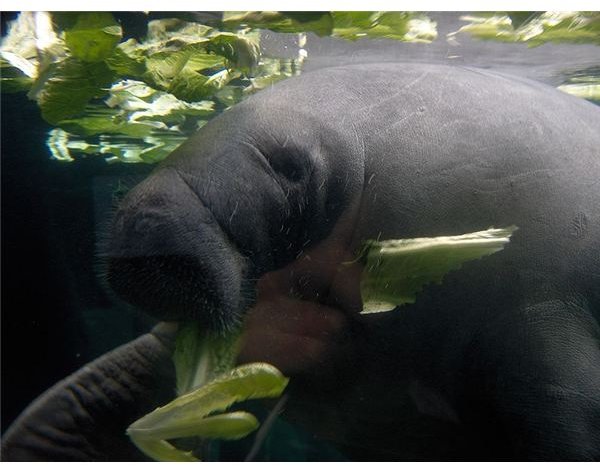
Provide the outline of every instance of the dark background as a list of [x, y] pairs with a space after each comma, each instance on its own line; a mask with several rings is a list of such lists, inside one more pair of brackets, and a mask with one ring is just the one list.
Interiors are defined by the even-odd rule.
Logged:
[[[1, 245], [2, 265], [2, 430], [4, 430], [25, 405], [50, 385], [103, 352], [129, 339], [144, 328], [136, 329], [135, 317], [130, 309], [120, 309], [112, 303], [96, 276], [95, 256], [96, 250], [96, 216], [100, 207], [110, 214], [110, 189], [118, 178], [132, 176], [149, 168], [140, 166], [109, 165], [99, 158], [90, 158], [71, 163], [58, 162], [50, 159], [45, 143], [49, 128], [41, 119], [36, 104], [27, 100], [23, 94], [2, 94], [2, 107], [2, 241]], [[94, 320], [98, 323], [99, 338], [90, 341], [90, 326], [94, 326]]]
[[[149, 320], [131, 309], [113, 301], [98, 278], [96, 252], [101, 227], [110, 216], [114, 195], [122, 185], [130, 186], [151, 170], [152, 166], [137, 164], [108, 164], [100, 157], [91, 157], [70, 163], [52, 160], [45, 144], [50, 126], [42, 120], [36, 103], [28, 100], [24, 93], [14, 94], [1, 94], [1, 279], [2, 283], [1, 294], [1, 426], [3, 432], [28, 403], [50, 386], [88, 361], [144, 332], [150, 324]], [[2, 13], [2, 30], [4, 34], [7, 21], [16, 17], [16, 13]]]
[[[56, 382], [92, 359], [144, 332], [152, 322], [132, 309], [114, 301], [97, 275], [97, 243], [102, 235], [102, 226], [108, 221], [117, 193], [132, 185], [151, 170], [151, 166], [139, 164], [107, 164], [101, 157], [91, 157], [68, 163], [52, 160], [45, 144], [49, 127], [41, 118], [38, 106], [23, 93], [1, 95], [1, 287], [1, 427], [3, 432], [19, 413], [37, 396]], [[475, 41], [461, 34], [458, 44], [450, 45], [442, 37], [461, 26], [460, 13], [430, 13], [431, 18], [438, 21], [438, 33], [442, 39], [430, 44], [405, 44], [388, 40], [347, 42], [334, 39], [309, 36], [307, 70], [349, 62], [390, 61], [422, 61], [477, 66], [536, 79], [557, 86], [575, 71], [598, 68], [600, 61], [600, 47], [588, 45], [546, 45], [532, 49], [523, 44], [508, 44]], [[297, 52], [290, 37], [266, 32], [263, 43], [267, 53], [283, 56]], [[126, 36], [143, 37], [147, 21], [144, 14], [123, 12], [116, 15], [123, 25]], [[2, 13], [2, 32], [6, 31], [6, 22], [16, 17], [16, 13]], [[157, 13], [153, 17], [170, 16], [170, 13]]]

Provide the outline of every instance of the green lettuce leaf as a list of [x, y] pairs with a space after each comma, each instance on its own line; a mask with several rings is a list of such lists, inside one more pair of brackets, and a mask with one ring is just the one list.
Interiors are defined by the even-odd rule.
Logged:
[[233, 11], [229, 12], [224, 12], [222, 20], [224, 27], [231, 29], [247, 28], [268, 29], [275, 32], [286, 33], [295, 33], [312, 32], [320, 36], [327, 36], [331, 34], [333, 26], [333, 21], [329, 12], [296, 12], [258, 11], [238, 12]]
[[60, 120], [60, 127], [66, 131], [74, 135], [85, 136], [120, 134], [129, 136], [133, 138], [142, 138], [149, 135], [156, 129], [155, 125], [148, 124], [145, 122], [136, 122], [124, 120], [119, 112], [107, 108], [93, 109], [85, 112], [85, 116], [78, 118]]
[[479, 14], [460, 18], [469, 23], [453, 33], [449, 34], [449, 38], [461, 32], [466, 32], [479, 39], [506, 42], [524, 42], [532, 47], [541, 45], [548, 42], [565, 43], [583, 43], [600, 44], [600, 12], [549, 12], [532, 13], [525, 17], [511, 13]]
[[261, 398], [271, 398], [280, 396], [287, 385], [288, 381], [277, 369], [267, 363], [253, 363], [237, 367], [222, 374], [199, 388], [177, 398], [168, 404], [153, 411], [130, 425], [127, 432], [133, 442], [150, 457], [157, 460], [194, 460], [192, 453], [178, 450], [166, 440], [189, 437], [233, 439], [242, 438], [257, 428], [259, 423], [252, 414], [240, 411], [214, 415], [215, 412], [222, 412], [236, 402]]
[[[122, 41], [122, 29], [109, 12], [22, 12], [9, 26], [0, 46], [3, 92], [28, 91], [28, 97], [37, 101], [45, 120], [64, 131], [50, 134], [47, 144], [54, 158], [70, 161], [79, 154], [104, 154], [110, 162], [156, 162], [165, 158], [167, 149], [178, 147], [181, 139], [191, 134], [216, 114], [282, 79], [299, 74], [307, 54], [305, 48], [306, 32], [355, 39], [359, 37], [385, 37], [419, 41], [431, 36], [425, 27], [413, 27], [423, 18], [420, 14], [395, 12], [340, 13], [324, 12], [228, 12], [211, 26], [175, 17], [149, 21], [146, 37], [139, 42], [133, 39]], [[266, 57], [260, 54], [260, 32], [262, 28], [298, 34], [297, 56], [293, 58]], [[147, 95], [135, 94], [132, 89], [143, 87]], [[165, 143], [157, 143], [159, 135], [165, 138]]]
[[591, 82], [589, 83], [577, 83], [565, 84], [557, 87], [562, 91], [581, 98], [592, 101], [596, 102], [600, 102], [600, 82]]
[[106, 106], [87, 105], [81, 117], [63, 119], [58, 123], [64, 131], [52, 131], [46, 143], [54, 159], [72, 161], [80, 155], [105, 155], [108, 162], [147, 163], [155, 163], [164, 159], [184, 141], [189, 133], [195, 131], [209, 119], [215, 111], [214, 101], [185, 102], [168, 93], [156, 90], [142, 82], [133, 80], [124, 80], [113, 85], [108, 91], [109, 97], [105, 100]]
[[45, 12], [21, 12], [15, 21], [9, 23], [7, 36], [3, 37], [0, 49], [0, 56], [2, 60], [2, 92], [12, 92], [19, 88], [30, 89], [34, 84], [36, 79], [52, 64], [65, 58], [66, 54], [64, 43], [55, 32], [52, 26], [52, 19], [50, 14]]
[[146, 71], [144, 51], [138, 42], [134, 39], [130, 39], [117, 45], [110, 56], [105, 59], [107, 66], [120, 76], [137, 78], [141, 77]]
[[120, 41], [122, 37], [122, 31], [120, 25], [116, 22], [111, 14], [107, 12], [86, 12], [82, 13], [76, 13], [76, 19], [74, 25], [64, 31], [64, 38], [66, 45], [73, 56], [84, 62], [98, 62], [103, 60], [111, 55], [115, 47]]
[[44, 75], [39, 78], [37, 83], [30, 93], [34, 95], [41, 109], [43, 118], [48, 122], [56, 125], [62, 120], [69, 118], [83, 111], [92, 98], [99, 97], [103, 94], [113, 81], [114, 73], [102, 62], [85, 63], [75, 58], [67, 58], [61, 62], [51, 65]]
[[225, 32], [220, 32], [211, 36], [209, 43], [205, 46], [208, 51], [224, 57], [228, 60], [230, 68], [235, 68], [245, 74], [251, 73], [259, 63], [260, 55], [260, 48], [258, 42], [258, 36], [249, 34], [236, 34]]
[[229, 28], [247, 27], [272, 30], [276, 32], [291, 33], [301, 33], [312, 32], [320, 36], [331, 36], [351, 40], [355, 40], [367, 37], [372, 38], [384, 38], [414, 42], [429, 42], [437, 38], [436, 25], [424, 15], [412, 12], [351, 11], [315, 12], [267, 12], [225, 12], [223, 18], [223, 24]]
[[418, 292], [428, 283], [440, 283], [446, 274], [461, 267], [464, 262], [480, 258], [502, 250], [517, 227], [512, 226], [504, 229], [490, 229], [458, 236], [407, 239], [367, 242], [361, 254], [361, 258], [365, 263], [361, 280], [361, 293], [363, 304], [363, 314], [389, 311], [403, 304], [414, 303]]
[[[117, 134], [103, 133], [100, 138], [87, 139], [67, 132], [57, 127], [50, 131], [46, 144], [50, 151], [52, 158], [62, 161], [73, 161], [84, 155], [103, 155], [108, 163], [122, 162], [127, 163], [157, 163], [165, 158], [188, 138], [184, 135], [165, 132], [153, 131], [150, 135], [142, 137], [130, 136], [123, 134]], [[126, 131], [118, 130], [122, 132], [130, 131], [129, 127]]]
[[274, 367], [265, 363], [253, 363], [233, 368], [239, 349], [239, 338], [241, 331], [239, 327], [225, 334], [210, 333], [202, 330], [196, 322], [180, 323], [173, 356], [176, 372], [177, 398], [134, 422], [127, 428], [127, 433], [140, 450], [153, 459], [172, 461], [188, 461], [196, 459], [191, 452], [179, 450], [166, 440], [193, 437], [230, 440], [242, 438], [258, 428], [259, 422], [252, 414], [241, 411], [222, 413], [234, 403], [251, 399], [279, 397], [289, 381]]
[[[24, 91], [28, 91], [31, 87], [33, 83], [33, 79], [22, 71], [20, 67], [11, 65], [4, 57], [5, 53], [0, 60], [0, 85], [2, 89], [2, 92], [11, 93]], [[18, 56], [13, 59], [18, 62], [20, 58]], [[26, 68], [27, 68], [27, 65], [21, 65]]]
[[224, 335], [203, 332], [197, 323], [181, 324], [177, 334], [175, 350], [173, 357], [176, 371], [177, 385], [177, 394], [182, 395], [194, 389], [203, 385], [217, 376], [232, 369], [238, 354], [240, 329], [228, 333]]
[[227, 68], [227, 61], [224, 57], [211, 53], [207, 53], [205, 48], [196, 44], [192, 44], [176, 52], [160, 52], [147, 57], [146, 64], [147, 71], [144, 75], [144, 80], [160, 89], [167, 91], [180, 99], [188, 101], [194, 101], [206, 99], [224, 86], [233, 76]]
[[562, 84], [557, 87], [559, 90], [581, 98], [595, 102], [600, 102], [600, 68], [597, 67], [578, 71], [571, 76]]
[[202, 118], [211, 116], [215, 110], [214, 102], [207, 100], [195, 102], [183, 102], [170, 93], [159, 91], [139, 81], [131, 80], [125, 80], [112, 85], [105, 103], [111, 108], [120, 109], [122, 117], [131, 122], [154, 121], [161, 123], [160, 127], [167, 129], [174, 124], [182, 124], [187, 116]]
[[186, 45], [204, 42], [208, 42], [208, 36], [216, 31], [214, 28], [195, 22], [189, 22], [174, 18], [166, 18], [164, 19], [153, 20], [148, 23], [148, 28], [146, 38], [142, 44], [150, 55], [158, 51], [171, 50], [178, 50]]
[[334, 24], [332, 36], [352, 40], [364, 38], [384, 38], [412, 42], [430, 42], [437, 38], [436, 24], [423, 15], [412, 12], [370, 12], [366, 11], [356, 12], [337, 12], [332, 12]]

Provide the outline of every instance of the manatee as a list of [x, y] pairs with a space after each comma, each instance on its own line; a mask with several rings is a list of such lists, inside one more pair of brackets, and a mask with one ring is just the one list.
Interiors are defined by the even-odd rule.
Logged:
[[[338, 66], [306, 73], [256, 94], [215, 118], [173, 153], [125, 197], [116, 214], [104, 254], [109, 284], [120, 297], [164, 322], [197, 321], [213, 332], [226, 331], [242, 321], [246, 329], [240, 361], [271, 361], [292, 378], [286, 415], [355, 460], [600, 460], [600, 109], [595, 105], [533, 81], [466, 67], [400, 63]], [[124, 428], [145, 411], [164, 402], [173, 378], [168, 355], [171, 333], [160, 329], [100, 358], [48, 391], [25, 411], [3, 437], [3, 459], [131, 459], [140, 457], [124, 438]], [[360, 315], [360, 267], [350, 265], [365, 240], [452, 235], [511, 225], [519, 226], [505, 250], [449, 273], [441, 284], [427, 285], [414, 302], [378, 315]]]

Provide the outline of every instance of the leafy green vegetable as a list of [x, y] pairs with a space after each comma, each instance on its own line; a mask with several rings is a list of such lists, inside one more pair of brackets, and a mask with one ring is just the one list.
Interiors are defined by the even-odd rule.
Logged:
[[389, 311], [400, 305], [415, 302], [417, 293], [428, 283], [441, 283], [443, 278], [449, 271], [459, 269], [464, 262], [486, 256], [502, 250], [517, 227], [512, 226], [504, 229], [491, 229], [458, 236], [452, 236], [428, 238], [421, 238], [367, 242], [361, 256], [365, 264], [361, 281], [361, 294], [363, 302], [363, 314]]
[[537, 46], [548, 42], [569, 43], [585, 43], [600, 44], [600, 12], [541, 12], [537, 13], [525, 12], [521, 15], [513, 12], [507, 13], [483, 14], [468, 16], [461, 18], [469, 23], [450, 35], [450, 37], [462, 32], [467, 32], [479, 39], [509, 42], [525, 42], [530, 46]]
[[346, 11], [335, 11], [333, 12], [228, 12], [223, 15], [223, 23], [225, 27], [247, 27], [272, 30], [276, 32], [291, 33], [299, 33], [312, 32], [320, 36], [330, 36], [353, 40], [364, 38], [385, 38], [413, 42], [429, 42], [437, 38], [436, 24], [422, 14], [411, 12]]
[[186, 100], [191, 102], [204, 99], [210, 96], [217, 90], [224, 86], [231, 77], [226, 67], [226, 58], [209, 53], [202, 47], [190, 45], [177, 52], [159, 52], [147, 58], [146, 63], [147, 71], [144, 75], [144, 80], [155, 87], [169, 92], [179, 99]]
[[198, 323], [180, 324], [173, 356], [176, 372], [177, 398], [143, 417], [129, 426], [127, 432], [131, 439], [145, 454], [157, 460], [176, 461], [196, 460], [192, 453], [179, 450], [166, 440], [193, 437], [208, 439], [234, 440], [246, 436], [259, 426], [257, 419], [250, 413], [238, 411], [220, 414], [234, 403], [251, 399], [279, 397], [289, 381], [274, 367], [265, 363], [254, 363], [233, 368], [238, 353], [240, 329], [224, 334], [203, 332]]
[[516, 29], [528, 23], [534, 19], [540, 16], [543, 12], [519, 11], [508, 11], [507, 14], [511, 21], [511, 25]]
[[2, 40], [2, 44], [0, 48], [0, 54], [3, 60], [32, 79], [36, 79], [47, 66], [64, 58], [67, 54], [64, 44], [53, 29], [52, 18], [50, 14], [45, 12], [21, 12], [15, 21], [9, 22], [8, 33]]
[[237, 439], [245, 436], [257, 428], [259, 424], [254, 416], [246, 412], [236, 412], [214, 415], [210, 414], [224, 411], [234, 403], [250, 399], [279, 397], [289, 381], [274, 367], [264, 363], [254, 363], [237, 367], [212, 380], [193, 391], [181, 396], [141, 418], [129, 426], [127, 432], [133, 442], [150, 457], [159, 460], [195, 459], [191, 452], [183, 452], [170, 445], [166, 440], [179, 438], [192, 437], [230, 439]]
[[92, 98], [101, 96], [113, 80], [115, 74], [102, 62], [85, 63], [75, 58], [68, 58], [58, 63], [51, 65], [38, 80], [35, 97], [41, 109], [43, 118], [51, 124], [59, 124], [62, 120], [73, 117], [83, 111]]
[[121, 28], [110, 13], [102, 12], [96, 12], [96, 13], [82, 14], [77, 15], [75, 24], [64, 32], [65, 42], [66, 45], [73, 56], [85, 62], [96, 62], [101, 61], [109, 57], [112, 53], [114, 48], [120, 41], [122, 37], [122, 33]]
[[9, 23], [8, 34], [3, 38], [0, 52], [2, 71], [2, 92], [28, 91], [33, 88], [42, 70], [63, 58], [65, 54], [64, 45], [55, 33], [52, 27], [52, 21], [50, 14], [42, 12], [22, 12], [15, 21]]
[[[30, 89], [33, 83], [33, 79], [23, 72], [17, 65], [14, 66], [4, 58], [7, 57], [13, 59], [17, 64], [21, 59], [17, 56], [12, 57], [10, 53], [5, 53], [0, 60], [0, 85], [2, 89], [2, 92], [10, 93], [26, 91]], [[22, 67], [27, 68], [27, 64]], [[25, 60], [26, 64], [30, 63]]]
[[225, 12], [223, 16], [222, 22], [225, 27], [231, 29], [236, 29], [242, 27], [247, 27], [261, 29], [268, 29], [275, 32], [286, 33], [291, 33], [312, 32], [320, 36], [326, 36], [331, 35], [333, 28], [333, 18], [329, 12], [277, 12], [273, 11], [259, 12], [251, 12]]
[[578, 71], [575, 75], [570, 77], [566, 82], [557, 87], [562, 91], [590, 101], [600, 102], [600, 68], [596, 67], [585, 70]]
[[[417, 12], [336, 11], [332, 12], [225, 12], [220, 19], [208, 25], [176, 18], [149, 21], [146, 37], [140, 42], [133, 39], [122, 41], [123, 31], [111, 14], [106, 12], [22, 12], [9, 26], [0, 48], [2, 92], [28, 91], [28, 96], [38, 102], [43, 118], [64, 131], [49, 137], [47, 144], [54, 157], [60, 153], [60, 160], [74, 160], [77, 154], [101, 154], [111, 161], [156, 163], [168, 156], [168, 151], [216, 115], [250, 95], [283, 79], [299, 74], [308, 53], [305, 47], [308, 32], [349, 40], [365, 38], [382, 38], [411, 42], [429, 42], [437, 38], [436, 24], [425, 15]], [[480, 38], [504, 41], [524, 41], [533, 46], [549, 41], [598, 43], [600, 16], [598, 12], [508, 12], [504, 13], [483, 13], [463, 19], [472, 22], [456, 32], [469, 32]], [[298, 34], [297, 56], [291, 58], [268, 57], [261, 54], [260, 42], [263, 29], [284, 33]], [[560, 89], [591, 100], [598, 100], [597, 83], [569, 82]], [[144, 87], [145, 95], [135, 94]], [[163, 137], [167, 138], [163, 144], [156, 141]], [[101, 135], [102, 141], [90, 140]]]
[[194, 430], [191, 426], [199, 419], [218, 411], [222, 411], [230, 407], [233, 403], [251, 399], [279, 396], [288, 382], [275, 367], [265, 363], [252, 363], [237, 367], [212, 380], [201, 387], [193, 391], [180, 396], [166, 405], [155, 410], [132, 424], [128, 429], [129, 434], [135, 434], [148, 438], [176, 438], [188, 436], [187, 429]]
[[201, 386], [218, 375], [233, 368], [239, 348], [239, 329], [225, 335], [208, 333], [203, 332], [196, 323], [181, 324], [177, 335], [175, 351], [173, 357], [176, 369], [177, 385], [177, 394], [182, 395], [193, 389]]
[[[140, 42], [133, 39], [122, 41], [123, 31], [111, 14], [106, 12], [22, 12], [11, 25], [0, 49], [2, 72], [2, 90], [6, 92], [29, 91], [28, 96], [38, 102], [45, 120], [63, 130], [50, 134], [47, 144], [54, 158], [73, 161], [77, 154], [104, 154], [108, 161], [144, 162], [155, 163], [166, 157], [169, 149], [206, 123], [208, 119], [252, 94], [282, 79], [299, 74], [307, 54], [304, 47], [307, 32], [355, 40], [361, 37], [383, 37], [417, 42], [435, 39], [435, 24], [421, 14], [396, 12], [227, 12], [211, 26], [177, 18], [166, 18], [149, 22], [146, 37]], [[299, 34], [297, 57], [285, 59], [260, 55], [261, 29]], [[88, 139], [103, 136], [101, 141]], [[165, 136], [165, 143], [156, 142]]]
[[437, 38], [436, 24], [423, 15], [411, 12], [332, 12], [334, 24], [332, 36], [351, 40], [355, 40], [367, 37], [372, 38], [384, 38], [412, 42], [430, 42]]
[[140, 77], [144, 74], [146, 70], [144, 53], [138, 42], [134, 39], [130, 39], [117, 45], [113, 51], [112, 55], [108, 56], [105, 60], [108, 67], [119, 75], [125, 77]]
[[62, 120], [61, 125], [65, 130], [73, 134], [84, 136], [91, 136], [99, 134], [109, 135], [116, 133], [126, 135], [135, 138], [142, 138], [149, 135], [155, 129], [155, 125], [146, 124], [145, 122], [128, 122], [120, 118], [119, 112], [109, 109], [93, 109], [95, 110], [86, 112], [86, 116], [79, 118]]
[[562, 91], [581, 98], [592, 101], [600, 102], [600, 83], [597, 79], [595, 82], [585, 83], [579, 83], [565, 84], [558, 87]]
[[215, 104], [209, 100], [198, 101], [190, 103], [181, 101], [169, 93], [158, 91], [142, 82], [133, 80], [125, 80], [114, 84], [110, 90], [109, 96], [105, 101], [107, 106], [120, 111], [119, 116], [128, 122], [155, 121], [162, 123], [155, 126], [166, 129], [173, 124], [181, 124], [185, 122], [186, 116], [207, 117], [215, 111]]
[[245, 74], [252, 73], [259, 62], [260, 54], [259, 40], [256, 35], [249, 34], [239, 35], [226, 32], [222, 32], [212, 36], [210, 42], [206, 45], [207, 50], [221, 56], [225, 57], [233, 67]]
[[[120, 162], [129, 163], [155, 163], [163, 159], [187, 139], [185, 136], [166, 132], [153, 131], [152, 135], [145, 136], [141, 139], [134, 137], [130, 137], [119, 134], [115, 135], [104, 134], [93, 143], [87, 139], [68, 133], [58, 127], [50, 131], [47, 144], [53, 158], [62, 161], [73, 161], [77, 155], [84, 154], [94, 155], [99, 154], [106, 156], [107, 162], [112, 163]], [[80, 124], [82, 120], [75, 120], [74, 124]], [[130, 125], [129, 130], [134, 130]]]

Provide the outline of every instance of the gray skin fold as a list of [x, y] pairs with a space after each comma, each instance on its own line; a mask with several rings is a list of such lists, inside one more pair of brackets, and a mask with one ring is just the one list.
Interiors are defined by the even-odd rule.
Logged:
[[[476, 69], [435, 65], [386, 63], [331, 68], [307, 73], [273, 86], [220, 115], [179, 148], [126, 197], [115, 217], [111, 238], [103, 253], [109, 283], [121, 297], [161, 320], [195, 320], [215, 332], [225, 331], [246, 319], [250, 324], [245, 355], [291, 367], [305, 350], [329, 347], [303, 346], [307, 339], [292, 340], [295, 330], [283, 306], [265, 307], [261, 299], [291, 295], [302, 310], [316, 303], [346, 320], [343, 355], [317, 350], [313, 366], [305, 363], [292, 380], [286, 415], [357, 460], [600, 460], [600, 139], [600, 108], [539, 83]], [[41, 397], [18, 419], [2, 441], [6, 458], [96, 458], [134, 455], [123, 435], [113, 446], [92, 439], [116, 438], [129, 421], [158, 404], [156, 367], [168, 367], [164, 346], [146, 346], [138, 352], [134, 342], [91, 364]], [[452, 235], [511, 225], [519, 228], [504, 251], [451, 272], [440, 285], [426, 286], [415, 303], [378, 316], [359, 317], [351, 291], [359, 284], [342, 266], [366, 240]], [[264, 285], [267, 276], [301, 270], [319, 289], [282, 280], [281, 296]], [[301, 312], [295, 316], [303, 331], [312, 331], [308, 321]], [[115, 407], [132, 415], [112, 417]], [[144, 396], [131, 396], [131, 386]]]

